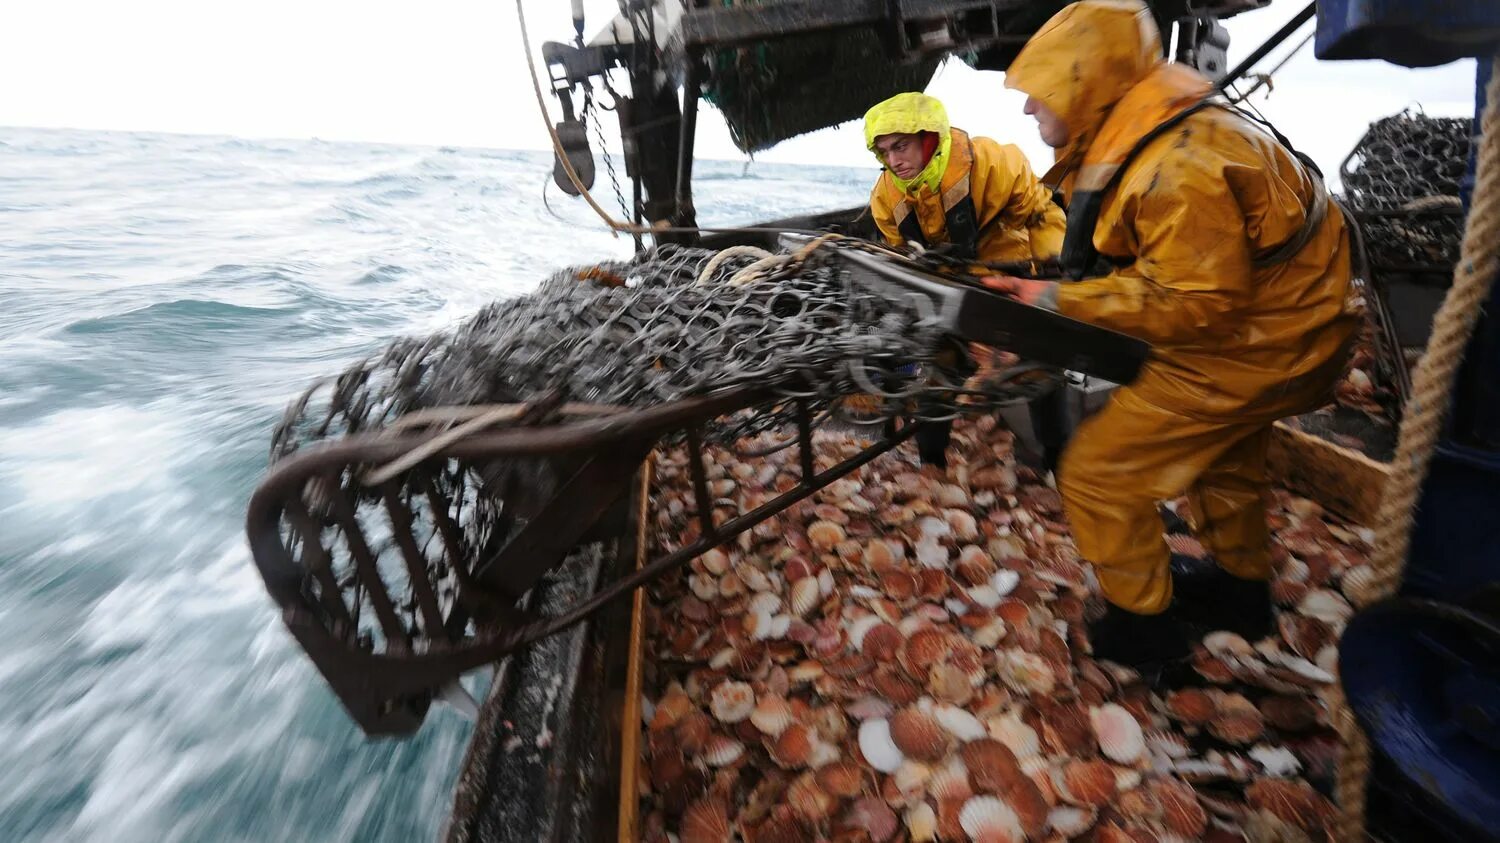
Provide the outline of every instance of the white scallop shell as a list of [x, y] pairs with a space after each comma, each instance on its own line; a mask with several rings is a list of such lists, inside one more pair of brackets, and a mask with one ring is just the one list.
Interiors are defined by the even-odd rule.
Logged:
[[1020, 576], [1017, 572], [1007, 569], [1001, 569], [994, 574], [991, 580], [990, 585], [1002, 598], [1010, 594], [1020, 582]]
[[793, 716], [791, 707], [783, 697], [772, 695], [765, 695], [757, 704], [750, 716], [751, 723], [762, 733], [778, 736], [793, 723]]
[[720, 767], [729, 765], [740, 759], [744, 755], [745, 747], [740, 741], [721, 735], [717, 735], [710, 738], [703, 750], [702, 755], [704, 762], [713, 767]]
[[781, 600], [778, 595], [768, 592], [760, 592], [750, 599], [746, 605], [748, 611], [774, 615], [781, 609]]
[[700, 558], [704, 568], [708, 573], [719, 576], [729, 570], [730, 562], [729, 555], [719, 548], [712, 548], [704, 553]]
[[931, 843], [936, 839], [937, 821], [936, 814], [932, 806], [924, 801], [910, 808], [905, 812], [904, 820], [911, 843]]
[[873, 718], [861, 722], [858, 740], [861, 753], [872, 768], [884, 773], [894, 773], [906, 759], [891, 739], [888, 721], [883, 718]]
[[1131, 764], [1140, 759], [1145, 751], [1144, 734], [1137, 720], [1125, 708], [1113, 703], [1107, 703], [1090, 711], [1090, 720], [1103, 754], [1112, 761], [1122, 764]]
[[989, 736], [1005, 745], [1019, 761], [1040, 754], [1040, 740], [1038, 734], [1015, 713], [1010, 713], [1005, 715], [990, 718], [985, 722]]
[[960, 811], [959, 822], [962, 829], [972, 840], [993, 841], [1023, 841], [1025, 837], [1019, 818], [1011, 807], [1003, 800], [994, 796], [983, 795], [972, 797], [966, 801]]
[[973, 643], [984, 649], [993, 648], [1004, 638], [1008, 631], [1002, 619], [996, 617], [982, 627], [974, 631], [972, 638]]
[[812, 609], [818, 605], [822, 597], [820, 586], [816, 578], [812, 577], [805, 577], [793, 583], [790, 590], [789, 601], [789, 607], [792, 613], [799, 617], [805, 617]]
[[883, 622], [878, 616], [872, 614], [860, 617], [852, 622], [848, 627], [849, 641], [856, 650], [862, 650], [863, 641], [867, 633], [874, 627]]
[[822, 596], [826, 597], [832, 594], [836, 586], [835, 580], [831, 570], [826, 568], [821, 570], [818, 576], [818, 583]]
[[717, 599], [720, 593], [719, 581], [714, 576], [704, 573], [695, 573], [689, 576], [689, 586], [695, 596], [705, 602], [711, 602]]
[[1096, 820], [1096, 814], [1093, 810], [1071, 806], [1063, 805], [1052, 809], [1049, 813], [1046, 826], [1058, 834], [1070, 839], [1082, 835], [1091, 828]]
[[960, 741], [966, 742], [988, 737], [988, 732], [983, 723], [971, 713], [960, 707], [945, 703], [940, 703], [932, 706], [931, 713], [947, 731]]
[[710, 708], [715, 717], [722, 722], [735, 723], [745, 720], [755, 708], [756, 700], [753, 688], [748, 683], [733, 681], [726, 681], [715, 687], [710, 696]]
[[1262, 744], [1251, 749], [1248, 755], [1263, 767], [1267, 775], [1275, 777], [1285, 777], [1294, 775], [1300, 771], [1301, 763], [1295, 755], [1284, 747], [1273, 747]]
[[972, 602], [986, 609], [992, 609], [999, 605], [1002, 599], [1001, 595], [992, 587], [987, 584], [966, 589], [965, 594]]
[[923, 567], [935, 569], [946, 569], [949, 564], [949, 550], [934, 539], [925, 536], [915, 544], [916, 561]]

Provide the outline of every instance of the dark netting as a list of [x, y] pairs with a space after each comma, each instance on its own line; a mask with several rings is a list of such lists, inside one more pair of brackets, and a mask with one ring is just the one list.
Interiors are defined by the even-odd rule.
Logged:
[[[867, 108], [898, 93], [923, 90], [932, 77], [940, 58], [905, 65], [891, 60], [874, 28], [786, 36], [774, 41], [712, 51], [709, 58], [710, 74], [704, 85], [704, 96], [722, 112], [737, 146], [745, 153], [759, 151], [798, 135], [862, 117]], [[738, 0], [738, 5], [761, 5]]]
[[1416, 271], [1451, 267], [1457, 260], [1464, 226], [1458, 191], [1470, 158], [1472, 121], [1465, 118], [1436, 118], [1408, 111], [1375, 122], [1341, 167], [1346, 202], [1363, 223], [1372, 266], [1377, 271]]
[[[565, 270], [546, 280], [531, 294], [491, 304], [451, 333], [393, 342], [380, 353], [311, 388], [292, 405], [275, 435], [273, 454], [279, 457], [310, 441], [382, 429], [404, 414], [434, 407], [532, 402], [545, 399], [644, 408], [734, 387], [768, 388], [780, 399], [800, 398], [827, 413], [837, 409], [846, 421], [874, 422], [896, 414], [928, 418], [948, 418], [1028, 398], [1052, 386], [1054, 373], [1023, 366], [989, 370], [977, 378], [965, 355], [953, 345], [922, 297], [888, 298], [853, 282], [841, 264], [814, 256], [802, 263], [782, 256], [716, 254], [709, 250], [661, 246], [626, 262]], [[720, 421], [721, 438], [733, 438], [780, 425], [787, 407], [772, 407]]]

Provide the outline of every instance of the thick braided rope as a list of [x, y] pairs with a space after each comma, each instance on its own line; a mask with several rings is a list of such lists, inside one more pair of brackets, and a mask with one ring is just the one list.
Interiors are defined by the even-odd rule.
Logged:
[[[1434, 318], [1434, 327], [1426, 350], [1416, 366], [1412, 390], [1400, 428], [1396, 454], [1375, 524], [1374, 550], [1370, 562], [1371, 576], [1350, 590], [1356, 606], [1363, 607], [1394, 594], [1400, 584], [1409, 547], [1416, 507], [1451, 401], [1451, 389], [1479, 315], [1500, 267], [1500, 56], [1496, 56], [1494, 74], [1487, 90], [1474, 199], [1453, 284]], [[1363, 840], [1364, 833], [1366, 785], [1370, 768], [1370, 747], [1340, 691], [1334, 692], [1334, 723], [1344, 741], [1337, 786], [1342, 816], [1340, 840]]]

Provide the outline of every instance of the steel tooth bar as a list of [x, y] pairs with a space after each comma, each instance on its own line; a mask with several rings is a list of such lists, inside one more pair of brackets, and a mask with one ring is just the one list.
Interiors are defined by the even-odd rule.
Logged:
[[359, 583], [367, 592], [390, 651], [394, 653], [410, 652], [411, 647], [409, 633], [397, 614], [394, 603], [380, 574], [377, 559], [365, 539], [362, 528], [340, 482], [341, 475], [324, 476], [324, 484], [336, 519], [341, 526], [348, 549], [354, 560]]
[[446, 644], [446, 626], [433, 584], [429, 578], [428, 563], [417, 545], [412, 533], [413, 520], [409, 508], [400, 501], [397, 487], [387, 482], [381, 489], [386, 511], [390, 519], [394, 537], [406, 565], [413, 594], [423, 622], [423, 630], [433, 645]]
[[[332, 571], [331, 558], [321, 542], [321, 530], [300, 499], [293, 498], [288, 502], [287, 513], [289, 522], [301, 537], [305, 564], [318, 584], [320, 602], [337, 624], [344, 624], [344, 634], [352, 637], [358, 628], [343, 600], [342, 591]], [[343, 637], [335, 625], [333, 631], [336, 636]]]

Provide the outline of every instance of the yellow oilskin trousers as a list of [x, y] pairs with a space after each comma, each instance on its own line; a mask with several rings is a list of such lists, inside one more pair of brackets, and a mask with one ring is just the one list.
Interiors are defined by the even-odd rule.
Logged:
[[1169, 556], [1157, 503], [1186, 493], [1197, 535], [1224, 569], [1241, 579], [1267, 580], [1271, 573], [1264, 493], [1269, 484], [1265, 460], [1272, 428], [1261, 422], [1234, 424], [1199, 420], [1151, 405], [1128, 387], [1118, 390], [1109, 403], [1080, 427], [1064, 454], [1059, 469], [1060, 489], [1080, 555], [1093, 563], [1103, 594], [1110, 602], [1144, 615], [1164, 611], [1172, 597]]
[[[1156, 504], [1186, 492], [1193, 498], [1202, 539], [1226, 570], [1243, 578], [1264, 579], [1270, 574], [1263, 496], [1269, 489], [1264, 454], [1275, 419], [1315, 409], [1329, 398], [1360, 320], [1360, 304], [1351, 284], [1349, 238], [1340, 212], [1326, 199], [1317, 181], [1277, 139], [1239, 115], [1217, 106], [1189, 112], [1211, 89], [1195, 70], [1163, 62], [1160, 37], [1147, 6], [1137, 0], [1084, 0], [1065, 7], [1035, 35], [1008, 69], [1005, 83], [1044, 103], [1068, 126], [1069, 138], [1048, 178], [1056, 182], [1071, 202], [1093, 191], [1102, 201], [1091, 243], [1116, 269], [1106, 276], [1059, 285], [1056, 305], [1059, 313], [1148, 340], [1153, 349], [1138, 378], [1077, 432], [1059, 467], [1059, 486], [1079, 550], [1096, 568], [1107, 600], [1142, 615], [1164, 611], [1172, 598], [1169, 557]], [[1150, 141], [1151, 132], [1179, 114], [1185, 116]]]

